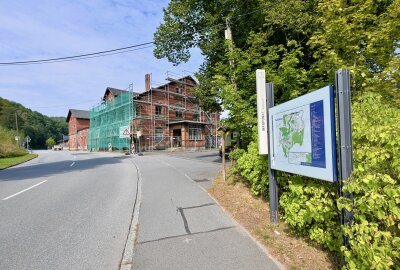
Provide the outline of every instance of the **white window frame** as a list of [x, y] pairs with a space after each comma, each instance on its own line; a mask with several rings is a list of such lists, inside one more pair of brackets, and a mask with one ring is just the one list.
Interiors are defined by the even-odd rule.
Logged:
[[188, 128], [189, 136], [189, 140], [201, 140], [202, 138], [202, 129], [201, 125], [193, 124], [189, 124]]
[[[154, 137], [154, 142], [157, 143], [161, 143], [163, 139], [163, 128], [159, 127], [156, 127], [154, 131], [155, 136]], [[161, 134], [160, 132], [161, 130]]]

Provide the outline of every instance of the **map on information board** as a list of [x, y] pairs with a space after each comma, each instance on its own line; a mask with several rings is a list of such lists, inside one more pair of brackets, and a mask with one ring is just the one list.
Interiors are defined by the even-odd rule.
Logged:
[[272, 146], [271, 168], [330, 181], [335, 181], [336, 177], [335, 136], [333, 106], [333, 87], [326, 87], [321, 89], [274, 107], [269, 110], [270, 124], [270, 131], [269, 136]]

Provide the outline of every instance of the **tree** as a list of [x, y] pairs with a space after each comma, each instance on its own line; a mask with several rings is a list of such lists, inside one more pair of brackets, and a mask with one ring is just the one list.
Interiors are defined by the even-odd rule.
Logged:
[[[166, 57], [175, 64], [189, 60], [191, 47], [199, 47], [205, 57], [205, 62], [196, 76], [199, 80], [196, 95], [207, 108], [218, 109], [219, 105], [230, 112], [225, 125], [240, 132], [242, 139], [241, 149], [233, 154], [237, 161], [235, 169], [249, 182], [254, 193], [267, 195], [268, 185], [266, 171], [267, 161], [257, 154], [255, 70], [259, 68], [265, 69], [267, 81], [273, 82], [275, 87], [275, 102], [278, 104], [329, 84], [334, 84], [335, 69], [348, 68], [352, 71], [353, 126], [355, 168], [353, 178], [345, 188], [354, 193], [354, 219], [352, 228], [340, 227], [338, 215], [343, 207], [352, 207], [351, 202], [336, 200], [338, 187], [303, 177], [283, 174], [279, 177], [281, 194], [279, 203], [284, 214], [283, 219], [297, 231], [306, 235], [329, 249], [343, 252], [349, 269], [395, 269], [400, 263], [400, 232], [399, 179], [400, 171], [398, 139], [398, 126], [400, 111], [400, 0], [290, 0], [284, 1], [274, 0], [245, 1], [225, 0], [221, 1], [181, 0], [172, 0], [164, 13], [164, 23], [160, 25], [155, 35], [155, 57]], [[349, 235], [351, 248], [339, 247], [342, 228]], [[231, 24], [233, 42], [223, 40], [226, 20]], [[233, 86], [231, 78], [235, 78], [236, 87]]]
[[47, 144], [48, 148], [52, 148], [56, 143], [54, 139], [51, 137], [49, 137], [46, 141], [46, 146]]
[[0, 98], [0, 126], [12, 130], [16, 130], [15, 113], [17, 113], [19, 130], [20, 134], [29, 135], [32, 139], [30, 146], [35, 149], [46, 147], [46, 138], [52, 137], [55, 138], [61, 138], [62, 134], [68, 134], [68, 126], [65, 117], [48, 117], [39, 113], [26, 108], [20, 104]]

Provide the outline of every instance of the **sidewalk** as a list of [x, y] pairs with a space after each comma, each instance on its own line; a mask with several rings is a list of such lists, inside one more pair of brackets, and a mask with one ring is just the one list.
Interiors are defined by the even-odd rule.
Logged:
[[135, 163], [139, 166], [142, 176], [142, 198], [139, 219], [137, 242], [135, 248], [132, 269], [221, 269], [280, 269], [277, 265], [239, 225], [225, 213], [219, 205], [200, 187], [200, 183], [192, 181], [204, 174], [203, 180], [206, 181], [209, 176], [218, 173], [219, 163], [203, 162], [164, 155], [160, 155], [142, 156], [135, 158]]

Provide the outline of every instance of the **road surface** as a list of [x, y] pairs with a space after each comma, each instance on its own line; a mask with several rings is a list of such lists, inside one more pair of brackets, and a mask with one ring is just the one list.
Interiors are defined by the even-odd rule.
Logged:
[[177, 153], [145, 154], [134, 159], [141, 171], [141, 205], [139, 218], [137, 242], [135, 248], [132, 270], [157, 269], [185, 270], [190, 269], [210, 269], [217, 270], [222, 269], [237, 270], [279, 269], [278, 264], [268, 256], [262, 248], [231, 218], [221, 208], [208, 194], [203, 188], [211, 186], [211, 181], [221, 168], [218, 152], [202, 152], [200, 153]]
[[118, 269], [124, 249], [131, 221], [137, 183], [137, 173], [131, 159], [120, 154], [74, 152], [60, 151], [41, 151], [36, 159], [18, 166], [0, 171], [0, 270], [19, 269]]
[[[221, 168], [220, 159], [217, 152], [184, 153], [146, 153], [142, 156], [126, 156], [121, 154], [56, 151], [42, 151], [38, 158], [18, 166], [0, 172], [0, 269], [82, 269], [107, 270], [118, 269], [122, 258], [124, 267], [131, 267], [135, 270], [180, 269], [236, 269], [240, 270], [279, 269], [278, 265], [265, 252], [204, 190], [211, 186], [212, 180]], [[132, 219], [137, 228], [135, 245], [126, 265], [124, 251]], [[135, 202], [138, 210], [133, 213]]]

